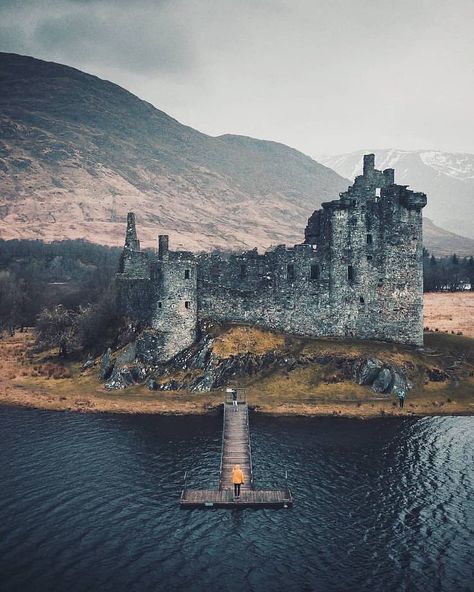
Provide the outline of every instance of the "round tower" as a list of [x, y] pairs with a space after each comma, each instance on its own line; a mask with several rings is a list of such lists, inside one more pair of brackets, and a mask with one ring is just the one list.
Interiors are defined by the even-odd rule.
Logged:
[[161, 333], [163, 359], [169, 359], [195, 342], [197, 331], [197, 265], [193, 254], [185, 251], [169, 251], [168, 235], [160, 235], [159, 240], [158, 257], [156, 263], [154, 278], [154, 308], [152, 318], [152, 327]]

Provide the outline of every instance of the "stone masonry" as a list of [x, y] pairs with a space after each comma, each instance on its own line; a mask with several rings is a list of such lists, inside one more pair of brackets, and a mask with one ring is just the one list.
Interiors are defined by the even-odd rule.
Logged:
[[309, 217], [303, 243], [288, 247], [280, 245], [259, 254], [256, 249], [240, 253], [215, 252], [200, 254], [168, 250], [168, 236], [160, 236], [157, 255], [141, 251], [136, 232], [134, 214], [128, 214], [126, 239], [117, 279], [119, 303], [122, 313], [149, 328], [150, 347], [156, 352], [154, 360], [165, 361], [195, 342], [198, 321], [208, 319], [226, 323], [245, 323], [283, 332], [311, 337], [324, 336], [384, 340], [422, 346], [423, 338], [422, 210], [426, 203], [426, 195], [394, 183], [394, 169], [379, 171], [374, 168], [374, 154], [364, 156], [363, 174], [336, 200], [325, 203]]

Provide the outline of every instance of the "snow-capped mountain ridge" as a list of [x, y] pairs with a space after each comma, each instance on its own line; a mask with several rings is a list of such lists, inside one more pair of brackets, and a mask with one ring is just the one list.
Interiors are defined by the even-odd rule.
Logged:
[[425, 164], [440, 173], [445, 174], [457, 179], [469, 181], [474, 183], [474, 155], [467, 153], [447, 153], [435, 151], [420, 152], [420, 157]]
[[377, 157], [377, 168], [381, 170], [388, 168], [393, 168], [404, 176], [410, 170], [406, 167], [400, 169], [397, 165], [405, 158], [410, 155], [418, 155], [424, 164], [439, 173], [447, 175], [459, 180], [474, 182], [474, 154], [468, 153], [449, 153], [433, 150], [416, 150], [382, 149], [367, 148], [354, 152], [337, 155], [331, 155], [323, 154], [314, 156], [318, 161], [336, 170], [338, 166], [346, 171], [345, 175], [350, 179], [362, 173], [362, 166], [361, 159], [355, 162], [351, 170], [347, 169], [347, 161], [353, 159], [354, 155], [361, 156], [368, 153], [375, 153]]
[[395, 179], [397, 183], [409, 185], [412, 189], [425, 192], [428, 197], [428, 204], [425, 210], [425, 215], [433, 220], [435, 224], [455, 233], [474, 238], [474, 226], [471, 222], [474, 218], [474, 154], [464, 153], [451, 153], [433, 150], [368, 149], [340, 155], [317, 157], [320, 162], [347, 178], [351, 179], [362, 172], [362, 154], [374, 153], [376, 157], [376, 167], [381, 170], [388, 168], [395, 168]]

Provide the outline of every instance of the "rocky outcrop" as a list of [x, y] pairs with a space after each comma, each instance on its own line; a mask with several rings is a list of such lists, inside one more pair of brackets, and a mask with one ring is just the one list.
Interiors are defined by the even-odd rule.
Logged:
[[381, 372], [383, 368], [383, 364], [380, 360], [372, 358], [368, 358], [364, 360], [360, 367], [356, 372], [357, 382], [361, 385], [372, 385], [377, 378]]
[[[123, 389], [135, 382], [133, 373], [129, 366], [134, 364], [136, 356], [136, 343], [130, 343], [120, 352], [116, 359], [105, 385], [109, 389]], [[136, 382], [141, 382], [145, 376], [141, 377], [140, 373], [135, 372], [135, 376], [140, 379]]]
[[232, 381], [245, 379], [252, 376], [262, 376], [278, 371], [288, 372], [314, 364], [332, 367], [324, 380], [328, 383], [340, 382], [344, 380], [352, 380], [358, 384], [370, 387], [374, 392], [389, 395], [406, 394], [411, 387], [404, 369], [392, 364], [386, 364], [377, 358], [371, 357], [366, 358], [314, 353], [303, 353], [296, 355], [278, 351], [273, 351], [260, 355], [248, 352], [221, 358], [213, 353], [214, 338], [206, 334], [200, 341], [178, 355], [168, 363], [155, 365], [148, 370], [143, 363], [143, 349], [136, 348], [138, 360], [131, 360], [133, 349], [129, 347], [117, 358], [112, 374], [106, 384], [107, 388], [124, 388], [130, 384], [145, 382], [150, 390], [163, 391], [186, 390], [190, 392], [207, 392], [227, 385]]
[[112, 355], [111, 349], [109, 347], [104, 354], [101, 359], [100, 364], [99, 378], [102, 380], [107, 380], [110, 376], [112, 372], [113, 368], [113, 363], [111, 359]]

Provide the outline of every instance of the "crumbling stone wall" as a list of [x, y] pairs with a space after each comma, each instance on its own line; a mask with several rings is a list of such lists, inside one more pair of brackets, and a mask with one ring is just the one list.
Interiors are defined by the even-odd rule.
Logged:
[[197, 323], [197, 271], [195, 258], [192, 253], [183, 251], [175, 252], [168, 251], [168, 236], [160, 236], [159, 241], [160, 245], [157, 259], [151, 263], [153, 296], [151, 327], [164, 336], [163, 358], [168, 359], [193, 344], [196, 339]]
[[422, 344], [422, 209], [426, 204], [426, 196], [395, 184], [393, 169], [375, 170], [373, 155], [365, 155], [363, 172], [339, 199], [326, 203], [309, 218], [303, 243], [290, 248], [282, 245], [260, 254], [255, 250], [238, 253], [212, 253], [195, 256], [190, 253], [169, 251], [167, 236], [160, 237], [158, 254], [150, 257], [140, 251], [133, 214], [128, 217], [126, 241], [118, 275], [122, 311], [145, 321], [162, 336], [164, 358], [173, 356], [196, 339], [196, 324], [199, 319], [211, 318], [217, 321], [251, 323], [274, 330], [309, 336], [332, 336], [387, 340], [418, 345]]

